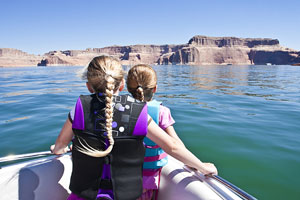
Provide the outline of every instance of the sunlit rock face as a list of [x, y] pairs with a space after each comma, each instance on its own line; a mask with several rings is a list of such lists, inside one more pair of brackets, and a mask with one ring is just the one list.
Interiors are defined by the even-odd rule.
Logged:
[[161, 56], [159, 63], [164, 64], [178, 64], [201, 65], [211, 65], [230, 64], [245, 65], [254, 64], [291, 64], [300, 62], [300, 52], [280, 46], [278, 39], [258, 38], [247, 38], [225, 37], [194, 36], [194, 37], [190, 39], [186, 47], [181, 48], [170, 54]]
[[101, 48], [89, 48], [85, 50], [75, 50], [51, 51], [41, 56], [29, 54], [16, 49], [10, 49], [4, 48], [0, 49], [0, 66], [39, 66], [76, 65], [83, 66], [88, 64], [93, 57], [105, 54], [113, 56], [119, 59], [125, 65], [132, 65], [142, 63], [148, 64], [173, 65], [181, 64], [194, 65], [226, 65], [233, 64], [237, 65], [266, 64], [289, 64], [300, 63], [300, 51], [298, 51], [280, 46], [278, 39], [260, 38], [247, 38], [225, 37], [194, 36], [186, 44], [174, 45], [140, 45], [118, 46], [112, 46]]
[[27, 66], [36, 66], [38, 62], [39, 63], [42, 58], [41, 56], [33, 55], [34, 54], [29, 54], [20, 50], [15, 49], [11, 48], [0, 48], [0, 67], [8, 67]]

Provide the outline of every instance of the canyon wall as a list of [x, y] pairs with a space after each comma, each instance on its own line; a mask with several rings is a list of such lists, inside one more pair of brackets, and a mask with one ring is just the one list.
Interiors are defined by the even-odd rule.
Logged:
[[132, 65], [140, 63], [165, 65], [174, 64], [201, 65], [219, 65], [234, 64], [238, 65], [267, 64], [274, 64], [279, 65], [300, 63], [300, 51], [294, 50], [280, 46], [278, 39], [258, 38], [215, 37], [199, 36], [194, 36], [186, 44], [174, 45], [141, 45], [119, 46], [112, 46], [101, 48], [89, 48], [85, 50], [50, 51], [42, 56], [31, 55], [16, 49], [0, 49], [0, 66], [46, 66], [69, 65], [87, 65], [92, 58], [96, 56], [105, 54], [114, 56], [121, 60], [122, 64], [127, 65]]
[[123, 65], [132, 65], [140, 63], [151, 64], [157, 64], [161, 56], [167, 54], [177, 51], [187, 45], [133, 45], [129, 46], [113, 46], [101, 48], [91, 48], [84, 50], [75, 50], [57, 51], [53, 51], [45, 54], [42, 61], [38, 64], [41, 65], [51, 66], [56, 65], [87, 65], [92, 58], [98, 55], [109, 55], [113, 56], [117, 58], [121, 61]]
[[0, 48], [0, 67], [5, 67], [24, 66], [37, 66], [37, 64], [41, 61], [42, 57], [43, 56], [34, 55], [26, 53], [20, 50], [9, 48]]
[[258, 38], [246, 38], [224, 37], [217, 37], [195, 36], [189, 40], [188, 45], [168, 55], [163, 55], [158, 62], [160, 64], [178, 64], [201, 65], [208, 65], [231, 64], [241, 65], [262, 64], [291, 64], [300, 62], [300, 52], [280, 46], [278, 39]]

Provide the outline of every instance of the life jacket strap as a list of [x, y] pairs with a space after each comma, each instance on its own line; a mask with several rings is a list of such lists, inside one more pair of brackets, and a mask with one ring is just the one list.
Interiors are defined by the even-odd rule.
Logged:
[[155, 149], [160, 147], [157, 145], [152, 146], [150, 145], [143, 145], [146, 147], [144, 148]]
[[163, 159], [163, 158], [167, 157], [168, 154], [165, 152], [161, 154], [156, 156], [152, 156], [146, 157], [144, 158], [144, 162], [151, 162]]
[[99, 188], [106, 190], [111, 190], [113, 188], [111, 179], [101, 179], [100, 183], [100, 187]]
[[111, 162], [110, 161], [110, 157], [109, 156], [105, 156], [104, 159], [104, 164], [108, 164], [108, 166]]

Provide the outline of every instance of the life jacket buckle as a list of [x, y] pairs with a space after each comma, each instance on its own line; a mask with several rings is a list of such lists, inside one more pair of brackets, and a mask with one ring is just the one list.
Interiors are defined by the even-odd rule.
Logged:
[[110, 160], [110, 156], [105, 156], [104, 159], [104, 164], [110, 164], [111, 163]]

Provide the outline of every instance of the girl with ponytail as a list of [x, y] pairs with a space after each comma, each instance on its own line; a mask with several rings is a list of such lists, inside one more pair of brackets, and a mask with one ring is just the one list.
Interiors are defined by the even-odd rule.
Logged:
[[[170, 109], [162, 105], [162, 103], [153, 99], [153, 97], [157, 89], [157, 76], [155, 70], [151, 66], [144, 64], [139, 64], [134, 66], [129, 70], [126, 83], [127, 83], [127, 88], [134, 98], [138, 99], [138, 100], [147, 102], [148, 106], [148, 113], [154, 120], [159, 126], [162, 129], [171, 137], [176, 140], [180, 144], [184, 146], [184, 144], [177, 135], [173, 127], [173, 125], [175, 122], [171, 115]], [[146, 149], [143, 170], [143, 193], [139, 200], [144, 200], [157, 199], [159, 189], [160, 179], [160, 174], [162, 167], [166, 165], [168, 161], [166, 153], [155, 143], [147, 138], [145, 138], [144, 141]]]
[[[155, 70], [151, 66], [144, 64], [139, 64], [134, 66], [129, 70], [126, 83], [128, 91], [138, 100], [147, 102], [148, 106], [148, 113], [154, 120], [159, 126], [162, 129], [170, 136], [173, 141], [176, 141], [177, 145], [184, 149], [186, 148], [176, 133], [173, 127], [173, 125], [175, 122], [171, 115], [170, 109], [162, 105], [162, 103], [153, 99], [154, 94], [157, 89], [157, 76]], [[159, 188], [160, 174], [162, 167], [167, 164], [167, 158], [166, 153], [161, 149], [164, 149], [163, 146], [159, 146], [154, 142], [146, 137], [144, 140], [146, 150], [143, 168], [143, 193], [139, 200], [146, 200], [157, 199]], [[203, 163], [205, 165], [209, 168], [211, 164]], [[207, 171], [198, 169], [204, 173]]]
[[[72, 156], [73, 166], [70, 184], [71, 195], [69, 196], [68, 200], [101, 199], [132, 200], [139, 198], [143, 192], [142, 181], [142, 173], [145, 149], [143, 142], [144, 137], [146, 136], [158, 145], [162, 147], [165, 152], [186, 164], [199, 170], [205, 174], [217, 174], [217, 170], [213, 164], [207, 163], [203, 163], [198, 159], [177, 140], [171, 137], [162, 130], [152, 119], [147, 113], [147, 104], [128, 95], [118, 95], [124, 86], [124, 73], [120, 62], [115, 58], [108, 56], [99, 56], [92, 59], [88, 66], [84, 75], [87, 79], [86, 86], [92, 95], [81, 95], [78, 99], [75, 106], [70, 113], [54, 145], [50, 148], [54, 154], [59, 155], [68, 151], [68, 144], [72, 141], [73, 145], [72, 150]], [[146, 96], [145, 90], [143, 96]]]

